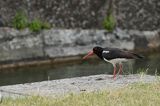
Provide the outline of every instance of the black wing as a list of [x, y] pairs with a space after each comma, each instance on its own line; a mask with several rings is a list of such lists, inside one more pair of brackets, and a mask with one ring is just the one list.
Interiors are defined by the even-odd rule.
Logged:
[[108, 51], [108, 54], [107, 52], [103, 52], [102, 55], [102, 56], [108, 60], [119, 58], [133, 59], [142, 58], [144, 58], [142, 56], [138, 55], [138, 54], [123, 50], [115, 48], [105, 48], [104, 51]]

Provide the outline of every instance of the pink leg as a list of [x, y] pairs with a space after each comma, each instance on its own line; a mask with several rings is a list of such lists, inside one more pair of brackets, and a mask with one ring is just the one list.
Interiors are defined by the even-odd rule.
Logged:
[[113, 75], [114, 81], [116, 78], [116, 65], [114, 65], [114, 70]]
[[122, 73], [122, 64], [119, 64], [119, 72], [118, 72], [120, 76]]

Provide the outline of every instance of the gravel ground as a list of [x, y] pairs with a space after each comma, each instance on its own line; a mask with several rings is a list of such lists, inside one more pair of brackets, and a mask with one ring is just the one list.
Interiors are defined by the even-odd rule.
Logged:
[[67, 94], [68, 93], [74, 93], [85, 92], [96, 91], [106, 89], [113, 89], [125, 86], [132, 83], [142, 81], [148, 83], [152, 82], [156, 80], [156, 78], [155, 76], [145, 75], [132, 75], [118, 76], [116, 80], [113, 80], [112, 75], [107, 75], [103, 74], [101, 75], [97, 75], [81, 77], [71, 78], [56, 80], [45, 81], [39, 82], [30, 83], [13, 85], [5, 86], [1, 86], [0, 89], [0, 95], [2, 95], [4, 97], [13, 97], [37, 95], [46, 96], [53, 96], [53, 97]]

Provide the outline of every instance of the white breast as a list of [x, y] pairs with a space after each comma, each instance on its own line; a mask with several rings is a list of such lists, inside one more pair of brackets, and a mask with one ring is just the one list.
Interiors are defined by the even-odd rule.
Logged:
[[110, 63], [114, 65], [118, 63], [121, 64], [122, 62], [126, 62], [127, 60], [124, 58], [118, 58], [110, 60], [108, 60], [104, 58], [105, 61]]

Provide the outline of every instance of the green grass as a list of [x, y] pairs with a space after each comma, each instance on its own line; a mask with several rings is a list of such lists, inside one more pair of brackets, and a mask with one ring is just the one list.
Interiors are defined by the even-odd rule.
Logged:
[[26, 14], [22, 11], [18, 11], [14, 17], [12, 21], [12, 26], [15, 28], [20, 30], [26, 28], [28, 25], [28, 19]]
[[27, 14], [24, 13], [26, 12], [21, 11], [17, 11], [12, 21], [12, 26], [16, 29], [20, 30], [25, 28], [29, 28], [31, 31], [36, 32], [40, 31], [44, 29], [50, 29], [52, 27], [50, 23], [42, 21], [42, 20], [36, 18], [30, 22], [29, 21]]
[[106, 17], [103, 22], [103, 26], [107, 31], [112, 32], [114, 29], [116, 25], [115, 19], [113, 15], [110, 13], [109, 16]]
[[43, 29], [50, 29], [51, 27], [51, 25], [49, 23], [45, 22], [42, 21], [38, 19], [34, 19], [29, 25], [29, 29], [34, 32], [37, 32]]
[[41, 30], [42, 28], [42, 22], [40, 20], [36, 19], [35, 19], [29, 24], [29, 29], [34, 32], [37, 32]]
[[86, 93], [76, 94], [71, 94], [67, 95], [64, 97], [56, 98], [48, 97], [44, 97], [36, 96], [23, 98], [13, 99], [10, 98], [4, 99], [0, 105], [1, 106], [159, 106], [160, 102], [160, 83], [156, 82], [156, 83], [149, 84], [141, 83], [132, 84], [126, 87], [118, 89], [101, 91], [97, 92]]

